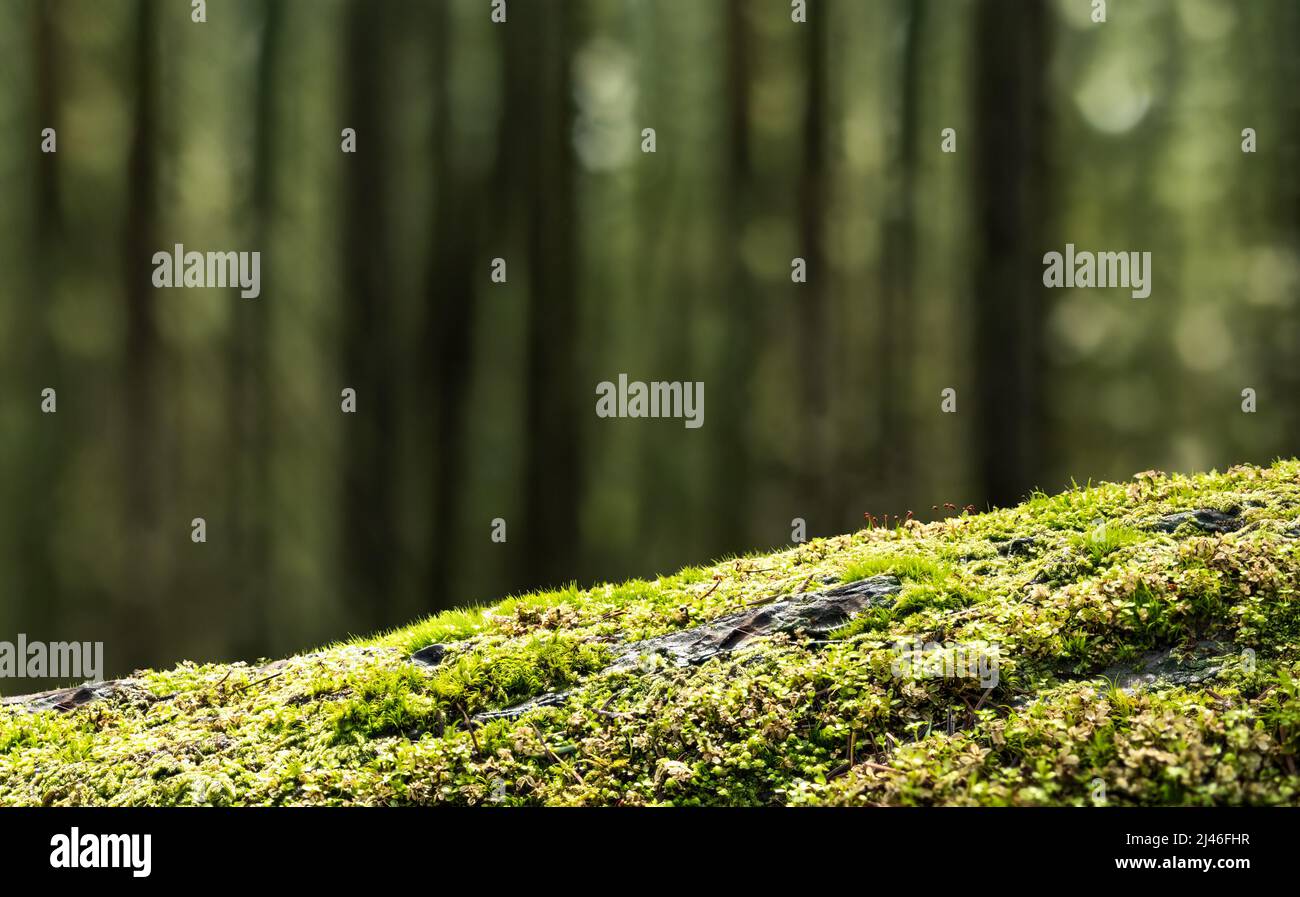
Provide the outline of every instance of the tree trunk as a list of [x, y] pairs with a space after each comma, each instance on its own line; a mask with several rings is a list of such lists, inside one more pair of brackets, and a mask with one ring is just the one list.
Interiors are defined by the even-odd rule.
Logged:
[[[123, 244], [126, 309], [124, 359], [126, 422], [122, 458], [125, 493], [125, 540], [131, 561], [123, 569], [127, 580], [123, 590], [137, 604], [156, 612], [168, 598], [161, 577], [160, 539], [169, 536], [181, 544], [187, 544], [189, 519], [161, 521], [158, 482], [164, 479], [164, 460], [158, 424], [158, 393], [156, 388], [159, 342], [152, 306], [155, 294], [151, 278], [150, 259], [159, 248], [156, 221], [156, 97], [155, 4], [148, 0], [137, 3], [135, 56], [136, 106], [128, 165], [128, 204]], [[157, 623], [152, 614], [137, 615], [129, 631], [135, 647], [121, 650], [127, 656], [147, 653], [157, 642]]]
[[[474, 310], [476, 279], [487, 277], [486, 259], [479, 258], [479, 207], [474, 200], [482, 186], [479, 182], [466, 183], [466, 175], [457, 169], [455, 154], [456, 136], [449, 87], [452, 19], [446, 4], [435, 4], [433, 15], [433, 60], [435, 85], [433, 242], [426, 282], [428, 308], [426, 344], [434, 348], [427, 357], [428, 395], [433, 398], [435, 409], [432, 496], [433, 521], [430, 528], [428, 594], [444, 597], [455, 580], [457, 545], [451, 533], [459, 523], [464, 484], [466, 408], [471, 383]], [[444, 598], [429, 609], [444, 609], [448, 604]]]
[[528, 255], [528, 325], [525, 349], [525, 429], [529, 443], [523, 476], [524, 567], [521, 571], [534, 586], [553, 585], [570, 579], [576, 566], [579, 514], [583, 499], [578, 418], [589, 390], [578, 383], [578, 347], [574, 346], [578, 304], [574, 291], [577, 252], [572, 137], [574, 114], [570, 75], [570, 53], [579, 26], [572, 3], [530, 3], [513, 6], [507, 41], [505, 135], [507, 151], [517, 159]]
[[831, 282], [826, 249], [826, 154], [825, 123], [828, 117], [828, 5], [820, 4], [810, 9], [808, 20], [802, 27], [805, 32], [805, 93], [802, 126], [802, 167], [800, 181], [800, 221], [804, 258], [807, 265], [807, 283], [795, 287], [800, 330], [804, 427], [804, 494], [823, 526], [839, 517], [831, 508], [835, 494], [827, 439], [829, 435], [827, 321]]
[[386, 164], [388, 138], [384, 88], [386, 7], [364, 0], [356, 0], [349, 9], [349, 126], [357, 130], [357, 153], [346, 155], [344, 164], [349, 171], [344, 245], [347, 289], [343, 299], [343, 384], [357, 389], [357, 414], [345, 421], [345, 481], [343, 485], [343, 551], [349, 573], [346, 597], [352, 607], [366, 609], [365, 625], [377, 627], [392, 625], [394, 555], [397, 549], [394, 526], [393, 449], [395, 442], [395, 400], [392, 367], [391, 299], [388, 272], [389, 247]]
[[915, 355], [912, 338], [914, 333], [915, 209], [918, 125], [920, 114], [920, 51], [927, 7], [926, 0], [911, 0], [905, 7], [898, 110], [899, 122], [891, 164], [894, 186], [892, 195], [886, 198], [886, 223], [883, 236], [882, 298], [877, 351], [881, 417], [878, 484], [884, 498], [883, 513], [900, 514], [908, 498], [903, 487], [914, 482], [911, 464], [914, 453], [912, 407], [914, 399], [911, 373]]
[[1049, 13], [1043, 0], [980, 0], [976, 9], [975, 138], [974, 231], [976, 235], [975, 318], [975, 356], [978, 364], [977, 461], [988, 503], [998, 506], [1013, 504], [1035, 485], [1040, 472], [1044, 424], [1044, 381], [1042, 263], [1045, 218], [1045, 168], [1048, 104], [1045, 92]]

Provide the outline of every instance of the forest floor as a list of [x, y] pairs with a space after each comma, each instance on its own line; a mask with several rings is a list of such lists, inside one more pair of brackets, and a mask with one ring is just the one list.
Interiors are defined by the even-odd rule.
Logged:
[[484, 608], [444, 613], [397, 631], [262, 665], [191, 663], [0, 707], [0, 804], [1300, 804], [1300, 599], [1300, 461], [1188, 477], [1147, 471], [1127, 483], [1092, 485], [999, 511], [874, 528], [644, 581], [523, 595]]

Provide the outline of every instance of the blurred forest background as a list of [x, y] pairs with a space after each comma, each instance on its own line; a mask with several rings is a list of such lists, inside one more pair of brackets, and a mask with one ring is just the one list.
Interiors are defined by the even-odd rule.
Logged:
[[[492, 24], [490, 0], [211, 0], [205, 25], [192, 23], [190, 0], [0, 0], [0, 638], [104, 640], [108, 676], [139, 665], [277, 655], [523, 589], [641, 576], [789, 542], [795, 516], [816, 536], [859, 529], [864, 512], [934, 516], [933, 504], [1002, 505], [1071, 480], [1122, 479], [1141, 469], [1196, 470], [1296, 454], [1300, 427], [1300, 3], [1290, 0], [1114, 0], [1098, 26], [1089, 0], [809, 0], [807, 24], [792, 24], [787, 0], [508, 0], [508, 24]], [[1044, 290], [1041, 256], [1069, 241], [1081, 249], [1152, 251], [1155, 287], [1146, 301], [1119, 290]], [[262, 292], [152, 289], [151, 255], [178, 242], [190, 249], [262, 251]], [[595, 383], [629, 377], [705, 382], [705, 425], [595, 417]], [[58, 413], [40, 414], [42, 388], [58, 389]], [[358, 390], [358, 414], [340, 413], [342, 388]], [[190, 519], [207, 518], [208, 543], [191, 543]], [[939, 413], [943, 388], [957, 389], [958, 414]], [[57, 154], [39, 152], [43, 127], [57, 128]], [[492, 258], [507, 259], [508, 283], [489, 281]], [[1244, 387], [1258, 390], [1258, 414], [1240, 412]], [[808, 260], [808, 283], [791, 283], [792, 258]], [[358, 153], [339, 151], [344, 127], [357, 129]], [[1258, 130], [1258, 153], [1240, 152], [1244, 127]], [[657, 153], [640, 152], [644, 127], [657, 129]], [[942, 129], [957, 130], [957, 153], [940, 152]], [[507, 520], [507, 543], [489, 540], [494, 517]]]

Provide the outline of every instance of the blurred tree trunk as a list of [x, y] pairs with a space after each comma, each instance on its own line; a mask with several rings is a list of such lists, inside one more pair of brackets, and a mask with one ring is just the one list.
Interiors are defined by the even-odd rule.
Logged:
[[836, 494], [828, 449], [828, 381], [829, 359], [827, 328], [830, 276], [826, 245], [826, 124], [828, 117], [828, 42], [830, 6], [823, 3], [811, 8], [806, 22], [802, 27], [805, 34], [804, 52], [805, 90], [802, 126], [802, 165], [800, 181], [800, 222], [804, 256], [807, 266], [807, 283], [796, 288], [800, 331], [800, 364], [803, 370], [804, 459], [802, 467], [805, 473], [802, 493], [816, 511], [821, 526], [839, 518], [838, 510], [832, 508]]
[[[386, 171], [389, 138], [384, 75], [387, 59], [385, 35], [389, 6], [364, 0], [354, 0], [347, 15], [348, 70], [347, 125], [357, 133], [357, 153], [343, 156], [348, 175], [344, 240], [346, 286], [341, 330], [344, 383], [357, 389], [357, 413], [344, 419], [346, 471], [343, 493], [342, 551], [349, 571], [346, 595], [352, 606], [365, 609], [367, 627], [390, 626], [400, 622], [392, 617], [396, 521], [393, 476], [396, 431], [389, 277], [389, 188]], [[321, 401], [339, 402], [338, 392]]]
[[[32, 629], [53, 638], [55, 625], [60, 621], [60, 591], [52, 554], [56, 504], [51, 495], [66, 457], [58, 414], [36, 416], [36, 427], [26, 448], [28, 469], [21, 479], [23, 496], [18, 505], [25, 517], [18, 536], [22, 544], [17, 558], [22, 572], [15, 591], [24, 603], [20, 610]], [[59, 354], [50, 333], [45, 311], [52, 306], [64, 239], [60, 202], [58, 154], [40, 152], [39, 141], [33, 141], [37, 172], [35, 196], [35, 233], [38, 249], [32, 263], [38, 312], [24, 322], [27, 334], [25, 367], [40, 370], [36, 390], [51, 386], [65, 395]], [[60, 129], [59, 78], [60, 63], [53, 5], [41, 2], [34, 9], [37, 127]], [[27, 398], [34, 404], [41, 400], [37, 390]]]
[[[1043, 0], [979, 0], [975, 11], [974, 138], [975, 326], [975, 345], [978, 386], [977, 464], [990, 505], [1013, 505], [1035, 486], [1041, 471], [1041, 447], [1044, 435], [1044, 380], [1042, 259], [1044, 238], [1048, 112], [1046, 69], [1050, 33], [1048, 8]], [[971, 406], [958, 404], [959, 414]]]
[[738, 551], [747, 542], [751, 454], [746, 425], [751, 413], [754, 329], [759, 302], [758, 292], [743, 255], [742, 246], [754, 192], [750, 139], [750, 102], [752, 83], [751, 37], [745, 0], [728, 0], [725, 10], [726, 32], [727, 161], [724, 220], [724, 245], [729, 246], [728, 279], [724, 284], [725, 331], [718, 351], [718, 383], [706, 383], [706, 426], [714, 430], [714, 453], [711, 468], [714, 543], [726, 551]]
[[[1276, 223], [1276, 239], [1279, 247], [1290, 251], [1292, 260], [1300, 256], [1300, 92], [1295, 88], [1300, 81], [1300, 54], [1295, 50], [1296, 35], [1300, 33], [1300, 4], [1289, 0], [1279, 0], [1274, 7], [1277, 16], [1269, 17], [1274, 41], [1274, 68], [1261, 73], [1274, 87], [1275, 108], [1274, 119], [1282, 124], [1275, 136], [1257, 132], [1261, 154], [1268, 153], [1264, 146], [1275, 142], [1275, 164], [1270, 173], [1277, 204]], [[1293, 305], [1284, 326], [1290, 339], [1273, 341], [1275, 362], [1271, 366], [1278, 385], [1278, 392], [1288, 401], [1287, 427], [1280, 453], [1281, 457], [1300, 456], [1300, 364], [1295, 363], [1294, 348], [1300, 344], [1300, 312]]]
[[[528, 326], [525, 351], [525, 426], [529, 441], [523, 476], [523, 532], [528, 550], [520, 555], [523, 577], [537, 586], [559, 584], [573, 577], [577, 555], [579, 511], [583, 503], [578, 415], [591, 410], [585, 399], [591, 388], [578, 382], [580, 346], [575, 345], [578, 299], [574, 290], [577, 256], [572, 134], [574, 115], [570, 67], [570, 49], [578, 43], [579, 20], [572, 3], [513, 3], [506, 43], [503, 148], [512, 158], [526, 235], [528, 291]], [[508, 271], [518, 277], [519, 264]]]
[[895, 174], [891, 195], [886, 197], [886, 220], [883, 236], [881, 316], [878, 321], [879, 342], [877, 352], [881, 416], [878, 480], [884, 498], [881, 511], [899, 515], [908, 499], [907, 488], [914, 483], [912, 461], [915, 450], [912, 416], [909, 411], [915, 400], [911, 375], [915, 354], [913, 339], [915, 324], [914, 270], [916, 238], [915, 203], [918, 134], [920, 111], [921, 48], [927, 8], [927, 0], [910, 0], [904, 3], [899, 98], [897, 109], [899, 120], [890, 167]]
[[[474, 311], [478, 285], [487, 274], [487, 259], [480, 257], [478, 235], [480, 208], [475, 200], [483, 186], [477, 176], [471, 180], [457, 168], [455, 123], [452, 109], [451, 78], [452, 18], [445, 3], [434, 4], [432, 27], [432, 56], [435, 98], [433, 232], [426, 282], [428, 309], [426, 343], [432, 350], [426, 354], [427, 393], [435, 408], [432, 496], [433, 523], [430, 529], [428, 594], [435, 597], [434, 609], [444, 609], [449, 588], [456, 578], [456, 541], [449, 530], [460, 523], [465, 476], [466, 405], [471, 384]], [[489, 514], [481, 523], [486, 534]]]
[[[231, 574], [245, 627], [244, 645], [235, 647], [239, 656], [256, 656], [269, 639], [269, 561], [271, 550], [269, 458], [271, 449], [269, 432], [268, 357], [270, 316], [267, 312], [267, 296], [273, 295], [267, 275], [276, 269], [272, 266], [262, 267], [262, 296], [256, 299], [232, 298], [235, 323], [229, 354], [231, 439], [236, 451], [231, 480], [234, 569]], [[258, 60], [253, 199], [257, 216], [255, 249], [267, 252], [271, 235], [277, 123], [276, 96], [284, 10], [283, 4], [271, 3], [265, 7]]]
[[[148, 0], [137, 2], [135, 21], [134, 73], [136, 88], [134, 126], [128, 160], [126, 225], [123, 246], [126, 308], [124, 362], [126, 420], [122, 460], [125, 489], [125, 543], [131, 560], [123, 568], [127, 579], [123, 591], [131, 601], [155, 611], [164, 601], [159, 529], [173, 526], [168, 535], [180, 544], [187, 544], [189, 519], [161, 521], [158, 482], [164, 478], [158, 415], [157, 367], [160, 347], [152, 306], [155, 295], [151, 277], [151, 257], [160, 247], [156, 226], [157, 114], [156, 5]], [[123, 654], [156, 650], [158, 622], [150, 615], [137, 615], [129, 631], [136, 647], [123, 649]]]

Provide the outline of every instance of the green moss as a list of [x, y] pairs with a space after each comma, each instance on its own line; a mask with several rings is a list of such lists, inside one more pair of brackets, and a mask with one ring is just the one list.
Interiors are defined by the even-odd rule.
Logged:
[[868, 556], [847, 566], [842, 575], [843, 581], [850, 582], [884, 574], [891, 574], [903, 579], [925, 582], [941, 582], [950, 576], [951, 570], [948, 565], [931, 557], [919, 554], [891, 553], [885, 553]]
[[[1090, 484], [1001, 511], [868, 530], [647, 580], [521, 595], [267, 665], [198, 665], [135, 673], [112, 697], [65, 712], [0, 709], [0, 804], [1223, 804], [1300, 802], [1300, 603], [1295, 596], [1300, 573], [1300, 462], [1188, 477], [1147, 472], [1124, 484]], [[900, 578], [900, 593], [854, 617], [825, 641], [793, 633], [757, 639], [696, 666], [611, 664], [621, 644], [686, 629], [770, 602], [885, 573]], [[997, 647], [996, 683], [965, 675], [903, 675], [898, 664], [910, 644], [939, 647], [917, 656], [949, 658], [975, 643]], [[1187, 523], [1170, 534], [1151, 524], [1162, 516], [1206, 508], [1237, 514], [1234, 532], [1208, 534]], [[1195, 674], [1136, 677], [1154, 657], [1179, 672], [1197, 650], [1212, 651]], [[409, 653], [437, 642], [446, 648], [436, 668], [411, 662]], [[551, 698], [524, 713], [498, 712], [542, 695]]]
[[1114, 552], [1128, 545], [1144, 541], [1145, 535], [1136, 529], [1120, 525], [1109, 525], [1101, 520], [1095, 528], [1083, 533], [1073, 534], [1070, 541], [1075, 546], [1088, 554], [1095, 564], [1099, 564]]

